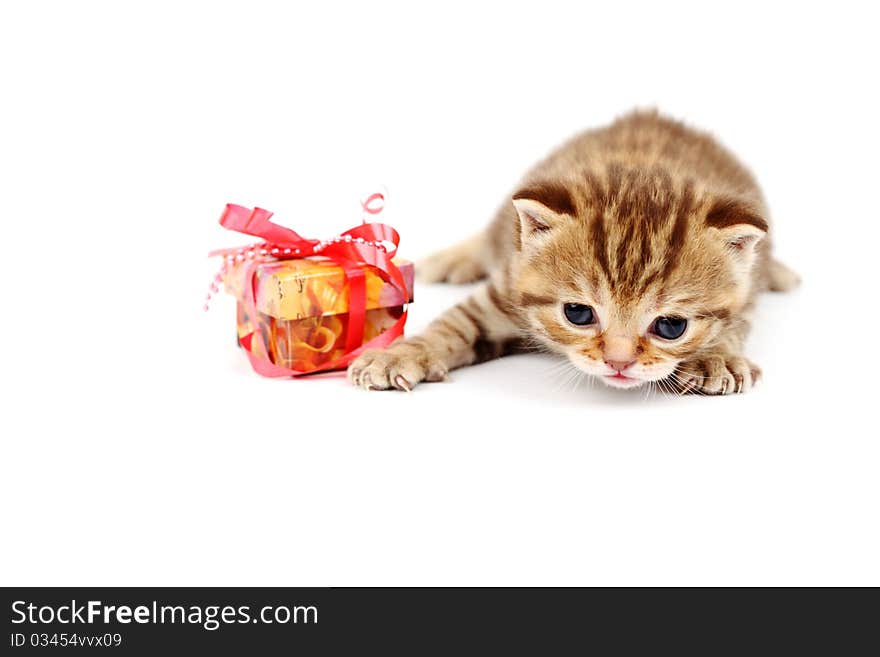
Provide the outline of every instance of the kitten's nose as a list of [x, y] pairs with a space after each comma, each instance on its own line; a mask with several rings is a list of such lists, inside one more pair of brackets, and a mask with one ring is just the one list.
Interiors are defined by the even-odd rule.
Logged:
[[617, 371], [621, 372], [627, 368], [635, 362], [635, 360], [624, 361], [618, 360], [613, 360], [605, 359], [605, 363]]
[[633, 364], [636, 360], [636, 346], [635, 341], [625, 336], [611, 334], [605, 337], [603, 347], [604, 362], [617, 371], [621, 371]]

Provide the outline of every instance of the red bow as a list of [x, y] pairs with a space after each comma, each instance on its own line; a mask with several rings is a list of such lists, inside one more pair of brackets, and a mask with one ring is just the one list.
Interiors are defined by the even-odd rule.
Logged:
[[[349, 286], [349, 317], [344, 355], [313, 370], [305, 372], [277, 365], [253, 353], [253, 339], [263, 339], [256, 329], [240, 340], [254, 369], [260, 374], [270, 377], [293, 376], [342, 368], [366, 349], [385, 347], [402, 334], [407, 315], [406, 310], [394, 325], [367, 343], [362, 345], [366, 308], [365, 265], [375, 268], [408, 299], [409, 295], [404, 277], [392, 261], [399, 243], [399, 234], [389, 225], [378, 223], [366, 223], [346, 231], [334, 239], [323, 241], [303, 238], [293, 230], [268, 221], [273, 213], [261, 208], [251, 209], [228, 203], [219, 223], [228, 229], [262, 238], [266, 242], [252, 247], [257, 253], [281, 259], [301, 258], [318, 255], [331, 259], [342, 267]], [[259, 260], [244, 263], [244, 288], [242, 301], [249, 316], [256, 322], [255, 273]], [[370, 196], [361, 204], [366, 214], [378, 214], [384, 208], [384, 195], [376, 193]], [[214, 250], [210, 255], [228, 255], [240, 251], [237, 249]]]

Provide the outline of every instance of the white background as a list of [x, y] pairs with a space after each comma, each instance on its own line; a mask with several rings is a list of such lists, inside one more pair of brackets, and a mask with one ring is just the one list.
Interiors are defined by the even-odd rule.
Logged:
[[[857, 3], [836, 2], [821, 9], [765, 3], [503, 3], [436, 3], [276, 6], [259, 3], [31, 3], [0, 9], [0, 172], [3, 303], [0, 583], [26, 585], [389, 585], [880, 584], [877, 415], [878, 112], [876, 24]], [[567, 383], [549, 357], [521, 356], [453, 373], [450, 383], [421, 386], [413, 393], [363, 393], [339, 378], [262, 380], [234, 346], [234, 306], [222, 295], [205, 315], [201, 299], [218, 263], [206, 259], [208, 249], [251, 241], [225, 232], [215, 223], [225, 202], [263, 206], [304, 235], [329, 237], [359, 221], [358, 198], [382, 182], [392, 191], [386, 219], [402, 232], [401, 254], [415, 259], [479, 229], [530, 164], [572, 132], [602, 124], [634, 106], [652, 106], [714, 132], [754, 169], [772, 206], [779, 257], [802, 273], [805, 285], [794, 294], [763, 298], [748, 354], [764, 368], [765, 381], [747, 397], [674, 399]], [[409, 328], [416, 331], [468, 290], [420, 285]]]

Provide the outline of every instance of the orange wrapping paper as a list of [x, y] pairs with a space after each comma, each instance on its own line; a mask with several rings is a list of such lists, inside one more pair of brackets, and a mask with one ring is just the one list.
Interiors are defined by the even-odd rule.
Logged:
[[[241, 300], [244, 281], [243, 266], [231, 267], [224, 278], [225, 289], [238, 299], [237, 326], [239, 339], [256, 330], [264, 340], [252, 342], [257, 348], [255, 355], [265, 357], [277, 365], [306, 372], [344, 356], [348, 323], [348, 284], [342, 267], [329, 259], [316, 258], [269, 261], [257, 265], [253, 281], [257, 312], [257, 318], [249, 317]], [[403, 312], [405, 304], [412, 301], [413, 267], [409, 261], [394, 260], [406, 282], [408, 295], [405, 299], [396, 287], [385, 281], [374, 268], [365, 265], [366, 303], [363, 344], [372, 339], [395, 324]], [[268, 354], [260, 353], [266, 349], [263, 344], [268, 346]]]

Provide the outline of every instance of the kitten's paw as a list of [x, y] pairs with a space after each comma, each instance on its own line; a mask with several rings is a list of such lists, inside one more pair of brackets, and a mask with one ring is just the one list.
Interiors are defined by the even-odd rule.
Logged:
[[760, 368], [742, 356], [729, 356], [713, 355], [681, 363], [672, 378], [673, 383], [682, 394], [725, 395], [749, 391], [762, 374]]
[[349, 379], [355, 385], [368, 390], [386, 390], [393, 389], [411, 391], [415, 385], [422, 381], [440, 381], [445, 379], [448, 373], [447, 367], [435, 356], [420, 344], [409, 343], [404, 341], [391, 346], [386, 350], [370, 350], [365, 352], [351, 363], [348, 370]]
[[484, 246], [482, 236], [461, 243], [457, 245], [432, 255], [416, 264], [417, 275], [422, 281], [430, 283], [443, 282], [454, 284], [461, 284], [474, 282], [485, 278], [488, 274], [484, 260]]

